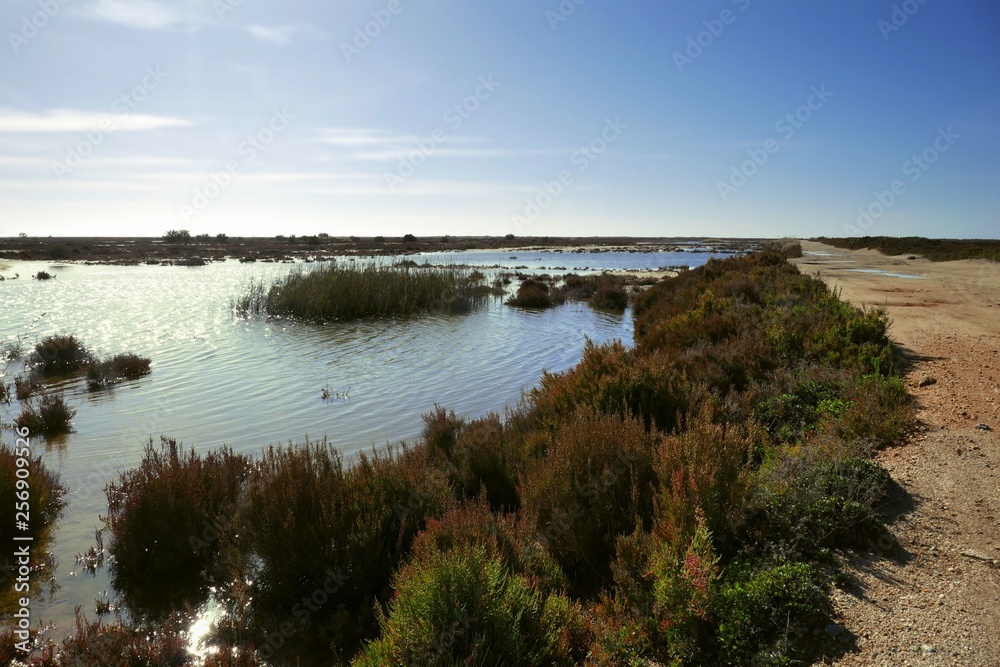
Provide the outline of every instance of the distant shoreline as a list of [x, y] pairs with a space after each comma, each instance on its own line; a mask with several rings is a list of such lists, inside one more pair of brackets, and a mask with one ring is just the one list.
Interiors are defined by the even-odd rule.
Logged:
[[395, 256], [437, 252], [450, 252], [476, 250], [562, 252], [584, 251], [623, 252], [687, 251], [725, 253], [745, 252], [756, 248], [764, 239], [726, 239], [695, 237], [547, 237], [431, 236], [408, 239], [401, 237], [341, 237], [325, 236], [247, 237], [203, 236], [172, 243], [158, 237], [33, 237], [0, 239], [0, 257], [7, 261], [43, 261], [123, 265], [154, 264], [194, 264], [233, 259], [247, 262], [316, 259], [320, 260], [340, 256]]

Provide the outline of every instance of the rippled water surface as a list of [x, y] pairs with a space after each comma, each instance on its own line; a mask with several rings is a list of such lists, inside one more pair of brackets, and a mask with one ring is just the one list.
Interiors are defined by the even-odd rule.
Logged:
[[[62, 383], [69, 403], [78, 409], [73, 432], [63, 440], [37, 445], [47, 465], [59, 471], [71, 494], [50, 546], [57, 562], [54, 592], [34, 606], [34, 618], [56, 623], [56, 635], [70, 631], [75, 605], [92, 612], [95, 600], [109, 587], [105, 572], [93, 577], [80, 572], [73, 555], [88, 550], [106, 507], [103, 488], [116, 471], [138, 464], [147, 439], [167, 434], [202, 452], [225, 444], [240, 452], [255, 453], [270, 444], [326, 436], [346, 453], [418, 436], [422, 415], [438, 402], [469, 418], [511, 405], [547, 371], [564, 371], [579, 360], [587, 336], [596, 342], [632, 338], [631, 316], [599, 313], [582, 304], [571, 303], [546, 311], [519, 311], [495, 301], [488, 308], [466, 315], [432, 315], [407, 319], [317, 325], [234, 317], [228, 302], [248, 280], [281, 275], [293, 269], [287, 265], [224, 263], [191, 268], [152, 266], [124, 267], [88, 266], [51, 267], [48, 263], [14, 263], [4, 274], [20, 273], [21, 279], [0, 282], [0, 339], [9, 340], [27, 332], [28, 343], [53, 333], [74, 334], [99, 354], [134, 352], [153, 359], [152, 375], [100, 393], [89, 393], [82, 378]], [[638, 268], [703, 263], [711, 255], [687, 253], [451, 253], [411, 258], [420, 261], [575, 269]], [[323, 400], [322, 389], [349, 393], [349, 400]], [[41, 268], [58, 276], [47, 282], [26, 279]]]

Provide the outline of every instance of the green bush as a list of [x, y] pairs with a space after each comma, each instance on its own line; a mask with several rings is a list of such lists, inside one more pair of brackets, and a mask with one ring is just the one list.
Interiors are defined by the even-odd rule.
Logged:
[[394, 596], [388, 617], [382, 622], [382, 638], [368, 645], [352, 664], [356, 666], [402, 664], [418, 666], [441, 666], [462, 664], [569, 665], [578, 664], [587, 639], [581, 611], [574, 603], [560, 597], [544, 597], [532, 589], [524, 579], [509, 574], [499, 558], [490, 556], [481, 548], [467, 548], [434, 555], [405, 567], [397, 577]]
[[841, 547], [865, 548], [884, 533], [884, 525], [878, 511], [887, 494], [891, 478], [877, 462], [852, 457], [840, 458], [834, 453], [807, 450], [777, 453], [757, 475], [754, 495], [749, 504], [749, 513], [752, 518], [750, 543], [765, 552], [791, 558], [820, 558], [826, 549]]
[[580, 409], [642, 419], [647, 429], [655, 427], [667, 433], [675, 427], [679, 411], [683, 412], [697, 391], [674, 370], [668, 357], [659, 353], [643, 354], [627, 349], [619, 340], [599, 347], [588, 340], [580, 363], [568, 371], [558, 374], [544, 373], [539, 385], [529, 393], [529, 404], [533, 415], [542, 427], [549, 430], [554, 429]]
[[568, 586], [566, 575], [527, 525], [510, 515], [492, 513], [488, 504], [475, 500], [449, 512], [439, 519], [433, 519], [428, 522], [426, 530], [419, 534], [414, 542], [411, 556], [414, 561], [429, 560], [434, 554], [469, 548], [483, 548], [490, 557], [499, 557], [511, 573], [521, 576], [530, 582], [533, 588], [546, 593], [565, 591]]
[[717, 608], [718, 619], [717, 638], [723, 665], [788, 665], [795, 656], [795, 630], [811, 626], [825, 600], [823, 590], [815, 583], [816, 575], [812, 567], [803, 563], [781, 563], [768, 566], [753, 567], [734, 565], [719, 592]]

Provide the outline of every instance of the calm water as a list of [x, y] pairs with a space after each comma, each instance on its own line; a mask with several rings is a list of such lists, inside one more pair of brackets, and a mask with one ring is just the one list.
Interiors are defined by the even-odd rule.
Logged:
[[[518, 311], [495, 302], [482, 311], [462, 316], [435, 315], [410, 319], [318, 325], [233, 317], [228, 301], [248, 279], [282, 275], [292, 269], [289, 265], [221, 263], [195, 268], [148, 266], [135, 267], [67, 266], [20, 262], [3, 271], [8, 277], [18, 271], [22, 279], [0, 282], [0, 340], [9, 340], [27, 331], [29, 344], [50, 333], [74, 334], [100, 355], [131, 351], [153, 359], [152, 375], [101, 393], [90, 393], [81, 379], [63, 382], [67, 401], [78, 409], [73, 432], [63, 440], [36, 446], [70, 489], [69, 503], [49, 545], [56, 559], [55, 590], [34, 604], [34, 618], [56, 623], [55, 636], [71, 631], [74, 606], [93, 613], [94, 602], [109, 586], [106, 574], [85, 575], [75, 563], [75, 555], [90, 548], [106, 506], [102, 488], [118, 471], [138, 464], [147, 439], [167, 434], [202, 452], [225, 444], [240, 452], [256, 453], [268, 445], [326, 436], [346, 453], [417, 437], [422, 423], [419, 417], [438, 402], [469, 418], [511, 405], [547, 371], [563, 371], [578, 362], [587, 336], [598, 343], [614, 339], [632, 340], [632, 317], [601, 314], [574, 302], [545, 312]], [[467, 253], [427, 255], [430, 262], [584, 269], [641, 268], [704, 263], [711, 255], [682, 253]], [[349, 393], [349, 400], [322, 400], [322, 388]], [[42, 268], [59, 276], [45, 283], [27, 278]]]

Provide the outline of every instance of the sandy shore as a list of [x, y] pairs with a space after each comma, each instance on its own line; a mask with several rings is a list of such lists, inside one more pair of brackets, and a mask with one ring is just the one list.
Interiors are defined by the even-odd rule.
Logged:
[[[893, 321], [890, 333], [911, 363], [906, 379], [918, 401], [920, 430], [907, 445], [881, 453], [879, 457], [901, 488], [887, 510], [900, 518], [890, 527], [900, 546], [852, 558], [848, 568], [859, 585], [834, 592], [834, 608], [845, 631], [840, 637], [845, 653], [817, 664], [862, 665], [1000, 665], [1000, 496], [1000, 264], [979, 260], [936, 263], [906, 256], [888, 257], [874, 251], [849, 251], [804, 241], [804, 257], [792, 261], [804, 272], [816, 275], [842, 291], [842, 296], [856, 305], [885, 307]], [[978, 429], [980, 423], [993, 430]]]

